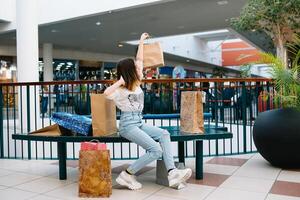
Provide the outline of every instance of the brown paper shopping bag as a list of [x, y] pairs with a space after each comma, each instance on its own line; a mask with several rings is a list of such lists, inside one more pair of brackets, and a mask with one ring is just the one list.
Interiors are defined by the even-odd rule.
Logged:
[[80, 150], [79, 155], [79, 197], [109, 197], [112, 193], [112, 187], [111, 166], [110, 155], [109, 150]]
[[59, 126], [60, 125], [55, 124], [53, 125], [51, 125], [37, 130], [30, 133], [31, 134], [42, 136], [53, 136], [68, 135], [72, 135], [72, 132], [71, 131]]
[[201, 91], [187, 91], [181, 93], [181, 99], [180, 120], [180, 130], [187, 133], [204, 133], [204, 123], [203, 110], [202, 95]]
[[155, 43], [144, 44], [143, 49], [144, 56], [144, 60], [143, 63], [144, 67], [160, 67], [165, 65], [164, 62], [164, 60], [163, 51], [159, 42], [155, 42]]
[[93, 136], [101, 136], [106, 135], [113, 134], [117, 132], [116, 119], [116, 107], [113, 101], [106, 98], [104, 94], [91, 94], [91, 108], [92, 120]]

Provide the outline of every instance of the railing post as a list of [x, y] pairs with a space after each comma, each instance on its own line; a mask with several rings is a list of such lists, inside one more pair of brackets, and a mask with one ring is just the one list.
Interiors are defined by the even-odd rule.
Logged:
[[215, 122], [215, 126], [218, 127], [218, 84], [217, 86], [218, 82], [214, 82], [214, 101], [213, 99], [214, 103], [214, 108]]
[[270, 98], [271, 100], [270, 95], [271, 97], [270, 90], [270, 83], [268, 80], [267, 85], [267, 91], [268, 95], [267, 102], [267, 108], [265, 109], [270, 110], [271, 106], [271, 102]]
[[54, 89], [53, 89], [55, 93], [56, 100], [55, 105], [55, 111], [58, 112], [59, 112], [60, 97], [59, 86], [60, 85], [54, 85]]
[[87, 110], [87, 113], [91, 114], [91, 110], [90, 95], [90, 89], [89, 84], [87, 84], [86, 96], [86, 100], [87, 104], [86, 102], [87, 109], [86, 107]]
[[176, 87], [177, 93], [176, 91], [177, 102], [176, 100], [177, 104], [177, 107], [176, 105], [177, 111], [178, 112], [180, 113], [181, 97], [181, 91], [179, 87], [180, 87], [180, 85], [177, 81], [176, 83]]
[[[218, 82], [214, 82], [214, 105], [215, 113], [214, 111], [215, 119], [215, 127], [218, 127], [218, 110], [219, 106], [218, 103], [219, 105], [218, 92]], [[216, 144], [215, 142], [216, 155], [218, 155], [219, 150], [218, 146], [219, 148], [218, 143], [218, 139], [215, 140]]]
[[159, 85], [159, 104], [160, 108], [158, 113], [160, 113], [160, 114], [165, 112], [164, 109], [163, 103], [163, 99], [162, 94], [163, 96], [162, 87], [163, 89], [162, 84], [161, 82]]
[[[26, 88], [26, 98], [27, 114], [27, 133], [30, 133], [31, 128], [30, 125], [31, 121], [30, 116], [30, 85], [27, 85]], [[31, 142], [29, 139], [27, 144], [28, 146], [28, 158], [30, 161], [31, 157]]]
[[3, 140], [3, 99], [2, 86], [0, 86], [0, 158], [4, 158], [4, 147], [3, 143], [4, 145]]
[[247, 107], [246, 103], [247, 99], [247, 91], [245, 81], [243, 81], [242, 84], [242, 111], [243, 127], [243, 150], [245, 154], [247, 151], [247, 131], [246, 133], [247, 129], [246, 127], [247, 125]]
[[79, 108], [78, 112], [80, 112], [76, 114], [81, 114], [82, 110], [82, 97], [83, 99], [82, 94], [82, 84], [79, 84]]

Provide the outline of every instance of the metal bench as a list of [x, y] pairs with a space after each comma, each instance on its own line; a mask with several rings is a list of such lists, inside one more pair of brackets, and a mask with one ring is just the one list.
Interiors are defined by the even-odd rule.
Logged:
[[[196, 179], [203, 179], [203, 140], [212, 140], [221, 139], [232, 138], [232, 133], [228, 132], [225, 130], [213, 128], [205, 128], [205, 134], [198, 134], [184, 133], [180, 131], [178, 126], [170, 126], [168, 127], [162, 127], [170, 132], [171, 137], [171, 141], [178, 143], [178, 152], [179, 162], [184, 162], [185, 158], [185, 141], [195, 141], [196, 145], [195, 158], [195, 163]], [[57, 142], [58, 148], [59, 172], [59, 179], [63, 180], [67, 179], [67, 169], [66, 165], [67, 155], [67, 142], [80, 142], [89, 141], [93, 139], [97, 139], [101, 142], [109, 143], [113, 143], [130, 142], [126, 139], [121, 137], [117, 134], [106, 136], [99, 137], [85, 136], [43, 136], [31, 134], [13, 134], [12, 138], [16, 140], [41, 141], [48, 141]]]

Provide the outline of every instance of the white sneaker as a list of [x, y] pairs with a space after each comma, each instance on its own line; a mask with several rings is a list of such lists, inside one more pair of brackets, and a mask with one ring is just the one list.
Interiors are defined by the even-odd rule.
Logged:
[[137, 190], [142, 188], [142, 184], [137, 181], [135, 176], [133, 175], [131, 175], [124, 171], [122, 171], [118, 177], [117, 176], [116, 182], [121, 185], [126, 187], [132, 190]]
[[172, 187], [178, 187], [179, 184], [183, 183], [188, 180], [191, 176], [192, 174], [192, 170], [190, 168], [182, 169], [177, 169], [177, 168], [170, 171], [168, 176], [169, 186]]
[[187, 185], [187, 183], [185, 182], [183, 182], [179, 184], [175, 189], [180, 190], [186, 187]]

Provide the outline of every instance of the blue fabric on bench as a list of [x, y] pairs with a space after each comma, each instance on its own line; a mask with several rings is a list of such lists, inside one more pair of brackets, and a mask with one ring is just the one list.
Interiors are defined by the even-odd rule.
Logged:
[[65, 112], [55, 112], [57, 113], [53, 113], [52, 117], [50, 119], [54, 122], [61, 126], [78, 134], [85, 135], [85, 136], [90, 135], [91, 135], [92, 131], [92, 122], [91, 118], [81, 115], [67, 113]]

